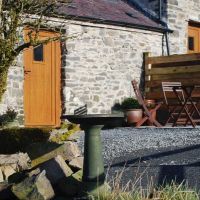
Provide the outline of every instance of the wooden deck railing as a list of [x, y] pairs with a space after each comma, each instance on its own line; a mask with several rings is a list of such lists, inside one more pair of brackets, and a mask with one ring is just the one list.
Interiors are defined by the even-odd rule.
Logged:
[[[161, 82], [168, 81], [178, 81], [182, 83], [182, 85], [200, 85], [200, 53], [190, 54], [176, 55], [168, 56], [152, 57], [151, 58], [150, 53], [145, 53], [144, 57], [145, 71], [145, 97], [149, 99], [162, 99], [163, 95], [161, 86]], [[196, 91], [198, 92], [194, 92], [194, 96], [196, 96], [200, 97], [200, 91]]]

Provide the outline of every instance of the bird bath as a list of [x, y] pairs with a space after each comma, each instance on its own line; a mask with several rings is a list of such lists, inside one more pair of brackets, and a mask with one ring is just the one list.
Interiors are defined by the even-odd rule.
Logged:
[[111, 125], [112, 123], [121, 122], [125, 119], [123, 114], [90, 114], [88, 115], [64, 115], [61, 119], [66, 119], [73, 123], [80, 124], [82, 131], [83, 129], [85, 133], [84, 148], [84, 155], [83, 174], [82, 181], [87, 184], [87, 192], [91, 193], [92, 192], [102, 185], [104, 185], [105, 177], [104, 169], [104, 165], [102, 153], [102, 146], [101, 137], [100, 133], [102, 128], [106, 125]]

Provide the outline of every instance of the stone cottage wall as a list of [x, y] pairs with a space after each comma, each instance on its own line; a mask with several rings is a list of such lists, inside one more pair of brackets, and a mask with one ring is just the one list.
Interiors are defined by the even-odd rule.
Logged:
[[10, 109], [14, 109], [17, 113], [17, 119], [19, 123], [19, 124], [23, 124], [24, 120], [23, 97], [23, 85], [24, 79], [23, 60], [23, 56], [21, 53], [16, 60], [15, 65], [11, 66], [9, 70], [7, 82], [7, 87], [6, 91], [3, 96], [2, 100], [0, 104], [0, 114], [2, 114], [6, 112], [8, 108]]
[[[162, 34], [153, 32], [139, 30], [106, 25], [100, 25], [89, 23], [71, 22], [66, 24], [66, 29], [69, 36], [75, 33], [79, 35], [74, 38], [70, 39], [66, 42], [66, 49], [63, 48], [62, 65], [62, 107], [64, 113], [73, 113], [74, 109], [82, 105], [87, 104], [89, 113], [108, 113], [114, 103], [120, 101], [125, 97], [133, 95], [133, 91], [129, 80], [134, 78], [139, 79], [142, 75], [142, 56], [144, 51], [152, 52], [152, 55], [162, 55], [163, 49], [163, 39]], [[187, 53], [188, 20], [200, 21], [200, 0], [168, 0], [167, 9], [168, 17], [167, 21], [170, 29], [174, 30], [174, 33], [169, 34], [169, 43], [171, 54]], [[16, 66], [11, 67], [9, 72], [7, 90], [4, 95], [2, 103], [0, 105], [0, 113], [5, 112], [8, 107], [13, 108], [18, 112], [18, 118], [23, 124], [23, 56], [20, 55]], [[152, 5], [156, 1], [151, 1]]]
[[140, 79], [142, 71], [143, 53], [149, 51], [154, 55], [162, 55], [162, 34], [158, 33], [125, 28], [106, 26], [108, 25], [97, 25], [83, 23], [85, 24], [70, 24], [68, 27], [68, 34], [79, 33], [78, 37], [67, 41], [66, 46], [68, 52], [65, 58], [65, 66], [62, 67], [63, 75], [62, 83], [63, 87], [63, 107], [65, 113], [73, 113], [74, 109], [82, 105], [87, 104], [89, 113], [110, 113], [112, 105], [116, 102], [120, 102], [123, 98], [128, 97], [133, 95], [133, 90], [131, 86], [131, 81], [133, 78]]
[[172, 54], [181, 53], [187, 53], [188, 24], [189, 20], [192, 20], [200, 22], [200, 0], [168, 0], [168, 24], [170, 29], [174, 30], [174, 33], [169, 35], [170, 45], [170, 49]]

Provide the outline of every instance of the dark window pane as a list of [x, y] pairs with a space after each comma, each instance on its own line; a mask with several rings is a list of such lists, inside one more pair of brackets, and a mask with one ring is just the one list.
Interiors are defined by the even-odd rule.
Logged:
[[34, 57], [34, 61], [39, 61], [39, 62], [43, 61], [43, 45], [42, 44], [34, 48], [33, 52], [34, 56], [32, 57]]
[[194, 49], [194, 37], [188, 37], [188, 44], [189, 50], [193, 51]]

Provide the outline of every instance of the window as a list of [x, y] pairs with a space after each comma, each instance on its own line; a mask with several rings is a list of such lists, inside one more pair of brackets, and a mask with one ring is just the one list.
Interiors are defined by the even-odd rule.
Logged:
[[188, 46], [189, 50], [193, 51], [194, 49], [194, 37], [188, 37]]
[[43, 49], [44, 49], [43, 44], [42, 44], [38, 46], [33, 49], [33, 55], [34, 61], [41, 62], [45, 61], [44, 60], [44, 56]]

